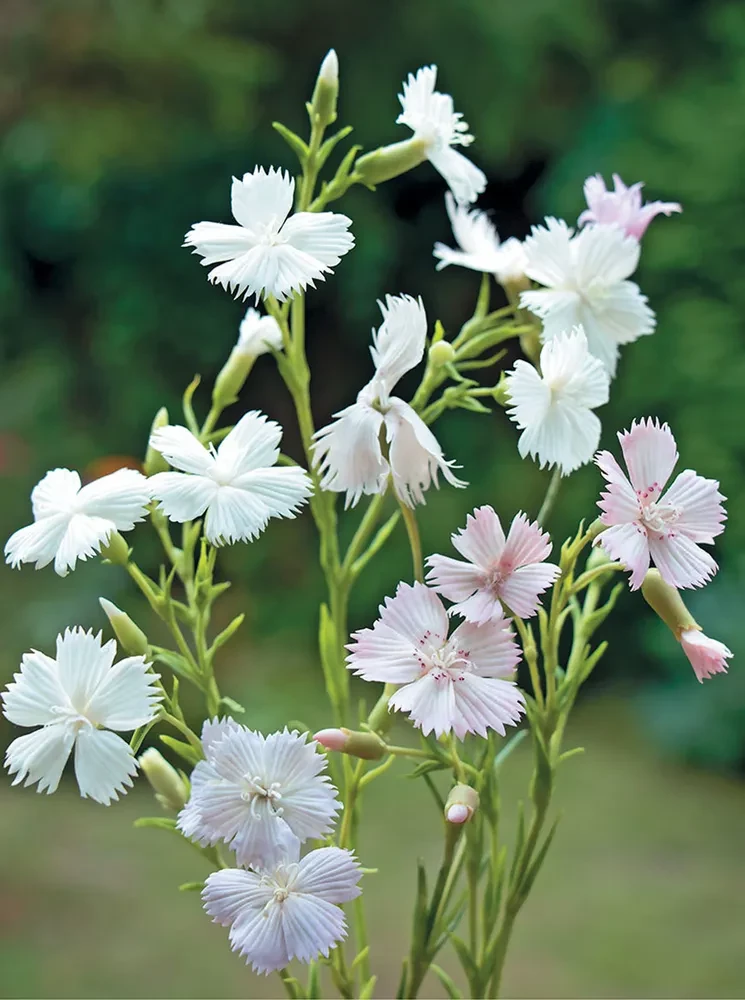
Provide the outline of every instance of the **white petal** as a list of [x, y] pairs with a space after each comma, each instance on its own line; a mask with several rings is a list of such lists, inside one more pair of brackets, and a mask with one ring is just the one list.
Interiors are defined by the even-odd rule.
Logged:
[[151, 499], [150, 490], [147, 478], [135, 470], [123, 468], [93, 481], [82, 488], [78, 496], [79, 509], [85, 514], [111, 521], [118, 531], [131, 531], [135, 524], [143, 520], [146, 515], [146, 508]]
[[234, 486], [219, 486], [208, 507], [204, 530], [206, 536], [213, 545], [233, 544], [238, 541], [251, 541], [258, 537], [266, 527], [271, 516], [270, 509], [261, 497]]
[[555, 580], [559, 574], [559, 567], [551, 564], [541, 562], [536, 564], [519, 567], [508, 577], [500, 587], [500, 596], [512, 612], [523, 618], [530, 617], [536, 613], [539, 602], [539, 597]]
[[75, 773], [82, 798], [88, 797], [104, 805], [108, 805], [132, 786], [132, 778], [137, 774], [137, 764], [131, 748], [122, 738], [111, 732], [84, 726], [78, 733], [75, 746]]
[[250, 911], [232, 927], [229, 936], [232, 948], [244, 956], [256, 972], [267, 975], [287, 965], [290, 957], [287, 951], [282, 918], [282, 908], [278, 903], [273, 901], [265, 909], [255, 914]]
[[601, 282], [605, 285], [614, 285], [628, 278], [635, 270], [638, 264], [640, 252], [640, 245], [638, 241], [630, 237], [618, 225], [588, 225], [578, 233], [573, 242], [576, 279], [581, 288], [596, 282]]
[[56, 646], [56, 666], [60, 684], [66, 692], [71, 704], [79, 714], [84, 716], [89, 702], [110, 671], [116, 654], [116, 642], [112, 639], [103, 644], [101, 632], [95, 634], [90, 630], [86, 631], [79, 627], [65, 629], [63, 634], [58, 635]]
[[591, 461], [599, 443], [601, 431], [600, 419], [590, 410], [560, 402], [551, 406], [541, 423], [525, 430], [519, 439], [518, 448], [521, 456], [530, 455], [538, 460], [540, 467], [557, 465], [564, 476]]
[[480, 569], [485, 570], [495, 561], [501, 558], [505, 544], [505, 538], [499, 517], [491, 506], [485, 504], [467, 516], [465, 527], [451, 536], [452, 543], [458, 552]]
[[463, 487], [467, 484], [458, 479], [451, 470], [453, 463], [446, 460], [434, 435], [410, 405], [393, 396], [390, 401], [390, 407], [384, 418], [389, 449], [389, 459], [394, 488], [401, 500], [409, 506], [425, 502], [424, 492], [431, 484], [438, 485], [437, 478], [439, 471], [452, 486]]
[[636, 590], [641, 586], [649, 566], [650, 560], [650, 547], [645, 529], [639, 524], [634, 522], [631, 523], [614, 525], [603, 532], [599, 537], [599, 542], [612, 560], [620, 562], [625, 568], [631, 572], [630, 583], [631, 589]]
[[293, 518], [312, 492], [312, 483], [306, 472], [298, 466], [257, 469], [241, 476], [234, 482], [236, 487], [261, 499], [266, 506], [270, 517], [280, 517]]
[[63, 770], [75, 741], [75, 730], [64, 722], [57, 722], [13, 740], [7, 749], [5, 759], [5, 765], [11, 775], [16, 775], [13, 785], [24, 782], [25, 787], [38, 782], [38, 791], [51, 794], [57, 789]]
[[312, 894], [331, 903], [340, 904], [348, 902], [360, 895], [361, 891], [357, 885], [362, 874], [360, 867], [351, 851], [333, 847], [326, 847], [309, 852], [299, 863], [299, 870], [295, 883], [295, 891]]
[[[469, 210], [465, 205], [457, 202], [451, 193], [447, 192], [445, 196], [446, 207], [456, 241], [463, 251], [470, 254], [487, 258], [492, 257], [498, 252], [500, 241], [495, 227], [488, 217], [485, 212], [474, 209]], [[492, 267], [483, 269], [491, 271]]]
[[472, 663], [479, 676], [504, 678], [512, 676], [521, 656], [513, 634], [509, 629], [506, 620], [502, 619], [478, 625], [470, 622], [464, 622], [453, 633], [449, 641], [449, 647], [457, 650]]
[[228, 482], [245, 472], [274, 465], [279, 457], [282, 432], [281, 426], [258, 411], [248, 411], [237, 423], [218, 447], [214, 470], [214, 475], [222, 482]]
[[150, 664], [145, 662], [144, 657], [133, 656], [121, 660], [110, 669], [89, 700], [86, 711], [86, 717], [95, 724], [114, 730], [131, 731], [152, 721], [157, 714], [158, 704], [162, 696], [156, 686], [157, 676], [150, 672]]
[[552, 390], [556, 397], [570, 401], [576, 407], [595, 408], [606, 403], [609, 397], [609, 375], [599, 360], [590, 354], [584, 330], [578, 327], [548, 341], [541, 350], [540, 363], [542, 379]]
[[74, 570], [77, 560], [84, 561], [100, 552], [101, 546], [107, 542], [111, 534], [115, 529], [115, 524], [110, 519], [81, 513], [73, 515], [69, 520], [65, 532], [60, 540], [55, 558], [55, 571], [61, 576], [65, 576], [69, 571]]
[[313, 286], [315, 281], [324, 279], [324, 273], [330, 269], [314, 257], [296, 248], [289, 243], [272, 245], [262, 244], [241, 255], [222, 264], [210, 271], [209, 280], [245, 298], [254, 295], [258, 297], [273, 295], [280, 301], [284, 301], [292, 292], [305, 289], [309, 285]]
[[330, 212], [315, 213], [299, 212], [290, 217], [282, 228], [282, 235], [292, 247], [303, 252], [329, 268], [337, 266], [342, 257], [354, 247], [354, 236], [348, 231], [352, 220], [343, 215]]
[[171, 521], [181, 523], [201, 517], [215, 498], [220, 488], [213, 479], [179, 472], [164, 472], [150, 477], [150, 483], [154, 499], [159, 500], [159, 509], [163, 511]]
[[678, 459], [678, 453], [675, 439], [668, 425], [652, 419], [633, 421], [630, 430], [621, 432], [618, 436], [631, 483], [635, 490], [646, 498], [656, 499], [660, 495], [666, 484]]
[[194, 225], [186, 235], [184, 245], [193, 247], [195, 253], [203, 258], [201, 262], [203, 266], [210, 266], [225, 261], [230, 261], [245, 254], [256, 246], [258, 241], [254, 234], [240, 226], [202, 221]]
[[15, 569], [25, 562], [34, 562], [36, 570], [42, 568], [54, 560], [61, 542], [66, 532], [70, 519], [69, 515], [64, 513], [44, 518], [13, 533], [6, 543], [4, 551], [7, 562]]
[[59, 679], [56, 662], [51, 658], [35, 650], [23, 655], [20, 670], [2, 695], [3, 711], [6, 718], [15, 725], [24, 726], [44, 725], [60, 720], [55, 708], [69, 706], [69, 698]]
[[202, 894], [202, 898], [206, 912], [212, 917], [214, 922], [226, 927], [237, 921], [246, 910], [253, 909], [260, 912], [273, 897], [273, 889], [261, 881], [261, 876], [253, 872], [237, 869], [223, 869], [208, 875]]
[[[550, 287], [562, 286], [571, 278], [573, 266], [572, 238], [573, 230], [562, 220], [548, 217], [545, 226], [532, 227], [531, 234], [523, 241], [527, 258], [526, 275], [540, 284]], [[577, 323], [570, 323], [563, 329], [569, 329]], [[535, 295], [538, 293], [525, 293], [527, 302], [527, 294]], [[527, 308], [534, 308], [529, 304]]]
[[346, 924], [343, 912], [340, 908], [320, 898], [310, 895], [305, 896], [293, 893], [282, 903], [282, 922], [288, 957], [307, 963], [321, 956], [328, 956], [330, 949], [346, 936]]
[[653, 563], [659, 570], [664, 580], [672, 586], [681, 589], [703, 586], [717, 571], [718, 567], [711, 555], [683, 534], [664, 536], [649, 534], [649, 550]]
[[289, 173], [280, 169], [271, 168], [267, 171], [258, 166], [252, 173], [245, 173], [241, 179], [233, 178], [231, 190], [231, 206], [234, 217], [240, 225], [250, 230], [266, 227], [278, 231], [291, 210], [294, 197], [295, 182]]
[[504, 736], [506, 725], [516, 725], [520, 720], [524, 703], [522, 694], [516, 686], [508, 681], [466, 673], [462, 679], [454, 683], [455, 711], [453, 730], [459, 739], [463, 739], [467, 732], [475, 733], [483, 737], [490, 728]]
[[421, 729], [425, 736], [434, 731], [437, 737], [452, 730], [457, 717], [454, 686], [449, 677], [439, 681], [435, 679], [434, 671], [430, 671], [417, 680], [399, 688], [389, 699], [389, 709], [407, 713], [416, 727]]
[[354, 506], [363, 494], [368, 495], [385, 492], [390, 468], [381, 451], [379, 435], [384, 416], [367, 403], [358, 402], [336, 414], [337, 419], [317, 432], [314, 439], [313, 452], [321, 477], [321, 488], [329, 491], [346, 493], [346, 507]]
[[481, 585], [483, 581], [483, 572], [472, 564], [437, 554], [428, 557], [426, 561], [429, 569], [426, 581], [429, 586], [436, 590], [451, 601], [463, 601], [474, 593]]
[[449, 610], [449, 614], [462, 616], [466, 621], [476, 624], [484, 624], [494, 620], [502, 620], [504, 613], [501, 602], [493, 590], [479, 589], [472, 596], [452, 606]]
[[723, 532], [726, 514], [722, 505], [724, 498], [719, 491], [719, 483], [715, 480], [703, 478], [691, 470], [686, 470], [678, 475], [665, 495], [663, 502], [679, 508], [680, 514], [675, 523], [675, 531], [683, 533], [697, 543], [712, 543], [714, 538]]
[[404, 374], [420, 363], [424, 354], [427, 329], [427, 318], [421, 298], [415, 299], [410, 296], [388, 296], [384, 302], [378, 301], [383, 317], [381, 327], [373, 331], [371, 352], [378, 380], [382, 382], [388, 393]]
[[279, 325], [274, 317], [266, 315], [262, 316], [257, 310], [249, 307], [239, 327], [239, 336], [237, 346], [239, 350], [254, 357], [267, 353], [272, 350], [277, 351], [283, 348], [283, 336]]
[[229, 842], [230, 849], [234, 851], [238, 863], [245, 866], [264, 868], [273, 867], [289, 856], [295, 856], [299, 853], [300, 841], [282, 817], [270, 815], [259, 809], [256, 816], [251, 816], [244, 806], [243, 820], [236, 834]]
[[60, 513], [67, 513], [73, 504], [81, 487], [81, 481], [78, 473], [68, 469], [58, 468], [47, 473], [32, 491], [31, 496], [33, 515], [35, 520], [53, 516]]
[[200, 736], [202, 744], [205, 754], [209, 757], [213, 748], [228, 732], [235, 731], [239, 731], [242, 727], [230, 717], [217, 718], [205, 720], [203, 724]]
[[[160, 453], [170, 465], [179, 470], [204, 476], [210, 476], [214, 463], [214, 458], [209, 452], [186, 427], [175, 425], [170, 425], [156, 430], [151, 434], [149, 445], [152, 449]], [[155, 476], [150, 479], [151, 486]]]
[[464, 155], [450, 146], [445, 146], [430, 150], [428, 157], [432, 164], [444, 178], [456, 199], [460, 202], [473, 203], [485, 189], [487, 182], [486, 175]]

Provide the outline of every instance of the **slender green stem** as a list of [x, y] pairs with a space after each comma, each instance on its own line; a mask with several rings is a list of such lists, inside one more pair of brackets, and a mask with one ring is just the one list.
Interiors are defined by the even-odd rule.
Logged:
[[544, 526], [552, 510], [558, 494], [561, 482], [561, 472], [558, 466], [553, 471], [542, 505], [537, 516], [537, 521], [539, 525]]
[[411, 550], [414, 579], [420, 583], [424, 583], [424, 570], [421, 543], [416, 516], [413, 509], [408, 506], [399, 498], [399, 505], [406, 529]]

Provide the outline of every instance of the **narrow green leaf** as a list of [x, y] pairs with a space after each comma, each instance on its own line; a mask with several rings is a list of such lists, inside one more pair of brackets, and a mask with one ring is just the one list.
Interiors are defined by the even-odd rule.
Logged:
[[280, 122], [276, 121], [271, 125], [285, 141], [288, 145], [298, 157], [302, 166], [307, 162], [309, 151], [309, 147], [301, 138]]
[[520, 886], [520, 893], [523, 898], [527, 896], [544, 861], [548, 851], [552, 843], [561, 817], [559, 815], [552, 825], [532, 864], [528, 869], [524, 877]]
[[345, 126], [325, 141], [322, 145], [317, 155], [317, 169], [321, 169], [339, 142], [348, 136], [353, 130], [353, 126]]
[[478, 995], [476, 987], [479, 980], [479, 970], [472, 956], [468, 947], [464, 941], [456, 935], [452, 935], [450, 939], [466, 975], [472, 991], [472, 995]]
[[230, 711], [241, 714], [245, 714], [245, 707], [233, 699], [227, 696], [222, 696], [219, 702], [227, 707]]
[[183, 759], [192, 765], [196, 765], [202, 759], [196, 749], [189, 744], [167, 735], [160, 735], [160, 740]]
[[178, 886], [179, 891], [184, 892], [196, 891], [199, 892], [204, 888], [205, 882], [203, 881], [184, 882]]
[[201, 376], [195, 375], [192, 381], [184, 392], [182, 402], [184, 415], [187, 426], [194, 435], [199, 437], [200, 429], [194, 413], [192, 402], [193, 396], [201, 381]]
[[359, 964], [365, 960], [369, 953], [370, 949], [368, 945], [357, 954], [351, 965], [351, 969], [354, 970]]
[[209, 654], [211, 656], [228, 641], [240, 627], [245, 619], [245, 614], [241, 613], [232, 620], [227, 627], [218, 634], [210, 647]]
[[445, 971], [435, 964], [429, 966], [444, 988], [448, 996], [452, 1000], [462, 1000], [462, 995], [451, 978]]
[[424, 761], [414, 767], [414, 769], [406, 776], [410, 778], [416, 778], [434, 771], [438, 771], [446, 769], [447, 765], [445, 763], [438, 761]]
[[498, 772], [506, 760], [523, 741], [527, 736], [529, 731], [527, 728], [520, 730], [511, 737], [497, 754], [494, 759], [493, 767], [494, 773]]
[[189, 664], [181, 654], [159, 647], [151, 647], [153, 651], [155, 660], [171, 669], [174, 673], [179, 675], [188, 679], [192, 679], [193, 675]]
[[374, 988], [378, 977], [374, 975], [365, 983], [364, 983], [360, 991], [359, 996], [360, 1000], [370, 1000], [373, 996]]
[[167, 830], [171, 832], [178, 832], [175, 819], [164, 817], [141, 817], [134, 821], [134, 827], [139, 828], [149, 828], [149, 827]]

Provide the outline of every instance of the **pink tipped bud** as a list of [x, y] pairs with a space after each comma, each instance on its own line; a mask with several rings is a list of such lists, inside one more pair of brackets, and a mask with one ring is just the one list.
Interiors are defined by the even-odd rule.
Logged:
[[479, 796], [477, 791], [469, 785], [457, 784], [451, 789], [446, 802], [444, 812], [447, 821], [454, 824], [462, 824], [470, 820], [479, 805]]
[[699, 681], [699, 683], [717, 673], [727, 672], [726, 659], [733, 655], [730, 649], [722, 643], [707, 636], [698, 628], [690, 628], [681, 632], [680, 639], [683, 650], [688, 658]]
[[364, 732], [354, 731], [344, 728], [332, 728], [318, 731], [312, 738], [327, 749], [342, 752], [365, 760], [377, 760], [382, 758], [387, 751], [386, 745], [381, 738], [372, 732]]

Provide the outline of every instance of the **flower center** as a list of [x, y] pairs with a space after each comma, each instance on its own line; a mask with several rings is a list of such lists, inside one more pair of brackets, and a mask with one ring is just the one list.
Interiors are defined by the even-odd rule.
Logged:
[[96, 724], [84, 714], [80, 712], [73, 706], [53, 706], [50, 710], [53, 715], [59, 716], [59, 721], [63, 721], [74, 730], [76, 734], [82, 729], [87, 727], [96, 728]]
[[496, 561], [490, 564], [484, 575], [483, 587], [490, 592], [493, 596], [498, 597], [502, 586], [513, 570], [510, 564], [500, 561]]
[[430, 673], [434, 681], [439, 684], [460, 681], [464, 679], [466, 673], [471, 672], [473, 668], [467, 650], [457, 648], [448, 642], [442, 647], [431, 652], [428, 657], [420, 659], [422, 674]]
[[275, 216], [270, 219], [268, 223], [261, 223], [256, 226], [254, 231], [258, 241], [261, 245], [268, 246], [284, 245], [287, 241], [287, 237], [281, 232], [281, 221]]
[[652, 533], [671, 536], [674, 525], [680, 515], [680, 509], [670, 504], [662, 503], [651, 500], [645, 500], [643, 492], [639, 495], [640, 511], [640, 519], [647, 530]]
[[282, 798], [279, 781], [267, 785], [259, 775], [251, 777], [245, 774], [244, 779], [245, 788], [241, 793], [242, 800], [250, 804], [250, 810], [254, 819], [261, 819], [264, 815], [277, 816], [282, 816], [284, 810], [279, 804]]

